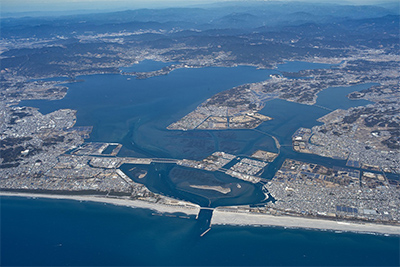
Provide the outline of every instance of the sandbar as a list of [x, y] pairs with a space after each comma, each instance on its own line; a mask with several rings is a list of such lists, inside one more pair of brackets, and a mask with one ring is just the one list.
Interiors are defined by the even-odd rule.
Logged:
[[199, 185], [190, 185], [190, 187], [198, 189], [211, 190], [213, 190], [219, 192], [223, 194], [226, 194], [231, 192], [231, 189], [229, 188], [225, 188], [221, 186], [215, 186]]

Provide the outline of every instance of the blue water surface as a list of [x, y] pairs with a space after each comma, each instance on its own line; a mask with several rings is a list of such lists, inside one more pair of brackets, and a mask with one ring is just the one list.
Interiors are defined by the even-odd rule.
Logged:
[[[199, 238], [200, 220], [152, 216], [150, 210], [134, 209], [101, 204], [67, 201], [2, 198], [1, 253], [3, 265], [207, 265], [316, 266], [323, 265], [372, 266], [399, 265], [399, 238], [394, 237], [275, 228], [234, 227], [222, 226], [215, 227], [203, 238]], [[291, 136], [300, 127], [311, 127], [318, 124], [317, 119], [329, 113], [332, 109], [366, 105], [368, 101], [361, 100], [353, 101], [346, 98], [347, 93], [368, 88], [370, 84], [338, 88], [329, 88], [318, 94], [317, 104], [313, 106], [300, 104], [277, 99], [268, 102], [260, 113], [270, 116], [273, 120], [263, 123], [255, 130], [193, 131], [169, 131], [165, 127], [192, 111], [200, 104], [217, 93], [245, 83], [263, 81], [279, 71], [297, 71], [303, 68], [329, 68], [330, 65], [313, 65], [296, 62], [284, 64], [275, 70], [259, 70], [253, 67], [181, 69], [175, 70], [168, 75], [141, 80], [121, 75], [94, 75], [77, 77], [85, 81], [68, 84], [69, 89], [65, 99], [53, 101], [23, 101], [21, 105], [38, 107], [44, 114], [63, 108], [77, 109], [77, 126], [94, 126], [89, 141], [118, 142], [124, 144], [119, 156], [129, 156], [201, 159], [216, 151], [223, 151], [237, 155], [249, 155], [259, 149], [277, 151], [272, 135], [276, 137], [282, 146], [279, 156], [262, 175], [270, 179], [286, 158], [290, 158], [317, 163], [327, 166], [345, 166], [345, 161], [294, 152], [291, 147]], [[172, 167], [167, 164], [151, 164], [147, 178], [142, 180], [152, 191], [190, 201], [206, 206], [232, 205], [258, 203], [263, 197], [260, 186], [224, 176], [217, 177], [223, 183], [242, 183], [244, 190], [243, 194], [218, 198], [182, 191], [170, 181], [168, 174]], [[162, 64], [151, 61], [136, 65], [137, 71], [159, 69]]]
[[1, 231], [1, 266], [8, 266], [132, 266], [166, 266], [170, 265], [187, 266], [308, 266], [399, 266], [399, 238], [395, 237], [348, 233], [344, 233], [276, 228], [215, 226], [203, 237], [199, 237], [197, 222], [193, 217], [189, 219], [153, 216], [151, 211], [143, 209], [135, 209], [97, 203], [47, 199], [31, 199], [11, 197], [1, 197], [2, 226]]

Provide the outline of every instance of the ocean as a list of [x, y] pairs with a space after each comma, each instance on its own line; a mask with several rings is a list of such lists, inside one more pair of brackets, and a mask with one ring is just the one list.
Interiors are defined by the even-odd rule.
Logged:
[[[3, 197], [1, 204], [1, 265], [238, 265], [285, 266], [336, 265], [368, 266], [399, 265], [399, 238], [361, 234], [275, 228], [216, 226], [203, 237], [199, 236], [200, 220], [153, 216], [150, 210], [119, 207], [97, 203], [89, 203], [60, 200], [30, 199]], [[270, 137], [253, 130], [197, 131], [170, 131], [165, 128], [197, 107], [201, 103], [216, 93], [245, 83], [262, 81], [281, 71], [296, 71], [303, 68], [313, 68], [313, 65], [300, 62], [290, 62], [273, 70], [263, 70], [252, 67], [181, 69], [175, 70], [168, 75], [141, 80], [122, 75], [94, 75], [77, 77], [85, 81], [70, 84], [67, 96], [63, 100], [49, 101], [24, 101], [20, 104], [36, 107], [42, 112], [48, 113], [61, 108], [77, 109], [77, 126], [95, 126], [89, 141], [118, 142], [124, 146], [119, 155], [124, 156], [157, 157], [201, 159], [216, 151], [222, 151], [238, 155], [249, 155], [257, 149], [276, 151], [274, 140]], [[167, 164], [154, 164], [149, 166], [149, 176], [143, 181], [152, 191], [190, 201], [205, 206], [214, 206], [258, 203], [263, 197], [260, 186], [251, 184], [226, 176], [214, 176], [217, 181], [225, 183], [238, 183], [246, 187], [245, 194], [221, 196], [215, 195], [200, 195], [195, 192], [184, 191], [173, 183], [168, 174], [172, 167]], [[328, 113], [326, 109], [279, 100], [268, 101], [261, 113], [274, 119], [262, 124], [257, 130], [276, 136], [283, 145], [291, 144], [291, 135], [300, 127], [311, 127], [318, 124], [316, 119]], [[350, 101], [345, 96], [352, 91], [368, 88], [371, 84], [326, 89], [318, 95], [317, 104], [333, 109], [364, 105], [371, 103], [364, 100]], [[297, 153], [285, 145], [276, 161], [262, 174], [266, 178], [271, 178], [282, 162], [288, 158], [318, 163], [328, 166], [345, 166], [344, 161]], [[149, 70], [165, 64], [146, 61], [143, 70]], [[141, 71], [140, 64], [131, 68]], [[319, 68], [330, 65], [314, 65]]]
[[249, 227], [215, 226], [203, 237], [199, 236], [197, 221], [193, 218], [188, 219], [154, 216], [152, 211], [115, 206], [108, 204], [48, 199], [30, 199], [14, 197], [1, 197], [1, 266], [19, 266], [33, 265], [40, 266], [115, 266], [130, 265], [147, 266], [151, 265], [164, 266], [172, 265], [187, 266], [205, 265], [210, 266], [222, 265], [229, 266], [286, 266], [290, 265], [307, 266], [399, 266], [399, 237], [296, 229]]

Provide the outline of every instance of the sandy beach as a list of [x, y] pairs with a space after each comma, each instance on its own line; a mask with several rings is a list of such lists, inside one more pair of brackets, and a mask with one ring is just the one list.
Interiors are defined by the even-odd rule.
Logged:
[[[289, 216], [277, 216], [265, 214], [257, 214], [245, 212], [238, 212], [228, 211], [216, 208], [213, 213], [211, 225], [257, 226], [272, 226], [288, 228], [299, 228], [319, 230], [326, 230], [363, 233], [373, 233], [395, 235], [400, 235], [400, 226], [376, 224], [370, 223], [361, 223], [337, 221], [320, 219], [295, 217]], [[65, 200], [86, 201], [103, 203], [134, 208], [141, 208], [153, 210], [160, 213], [184, 213], [188, 215], [196, 215], [200, 212], [200, 207], [191, 203], [180, 201], [170, 205], [157, 203], [153, 203], [140, 200], [133, 200], [121, 198], [116, 198], [100, 196], [72, 195], [39, 194], [31, 193], [6, 192], [0, 192], [0, 196], [12, 196], [30, 198], [43, 198]]]
[[365, 223], [343, 222], [329, 220], [306, 218], [286, 216], [276, 216], [264, 214], [259, 214], [239, 212], [223, 211], [219, 209], [214, 209], [211, 225], [233, 225], [256, 226], [273, 226], [291, 228], [299, 228], [312, 229], [327, 230], [340, 231], [364, 233], [373, 233], [395, 235], [400, 235], [400, 226], [375, 224], [371, 223]]
[[71, 195], [40, 194], [28, 193], [6, 192], [0, 192], [0, 196], [11, 196], [31, 198], [44, 198], [64, 200], [68, 200], [85, 201], [105, 203], [120, 206], [124, 206], [134, 208], [141, 208], [153, 210], [160, 213], [174, 213], [178, 212], [187, 214], [188, 215], [196, 215], [200, 212], [200, 207], [194, 204], [186, 202], [180, 201], [176, 201], [176, 206], [175, 203], [170, 205], [157, 203], [153, 203], [140, 200], [134, 200], [119, 198], [115, 198], [100, 196]]

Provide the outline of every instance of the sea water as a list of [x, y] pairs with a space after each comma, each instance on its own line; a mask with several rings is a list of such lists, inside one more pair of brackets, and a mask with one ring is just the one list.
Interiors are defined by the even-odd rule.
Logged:
[[86, 266], [156, 265], [160, 266], [177, 265], [181, 266], [200, 265], [214, 266], [218, 265], [233, 266], [286, 266], [290, 265], [307, 266], [399, 266], [399, 238], [391, 236], [291, 229], [268, 227], [247, 227], [215, 226], [203, 237], [199, 236], [197, 221], [193, 218], [187, 219], [152, 215], [152, 211], [144, 209], [135, 209], [107, 204], [65, 200], [43, 199], [31, 199], [12, 197], [1, 197], [1, 266], [13, 265], [24, 266], [28, 265], [47, 266], [73, 265]]
[[[199, 221], [165, 217], [151, 216], [151, 211], [118, 207], [109, 205], [68, 201], [2, 198], [2, 258], [5, 265], [237, 265], [399, 265], [398, 238], [370, 235], [273, 228], [263, 228], [216, 226], [203, 238], [199, 238]], [[281, 70], [261, 70], [251, 67], [240, 66], [235, 68], [178, 69], [168, 75], [140, 80], [121, 75], [95, 75], [79, 77], [85, 82], [68, 84], [69, 90], [64, 99], [55, 101], [24, 101], [20, 104], [37, 107], [45, 114], [61, 108], [77, 109], [77, 126], [93, 125], [94, 129], [89, 141], [118, 142], [125, 145], [119, 156], [133, 156], [201, 159], [216, 151], [223, 151], [237, 155], [249, 155], [257, 149], [276, 151], [274, 140], [264, 133], [274, 135], [283, 146], [279, 157], [268, 167], [263, 176], [270, 179], [286, 158], [290, 158], [318, 163], [328, 166], [345, 166], [345, 161], [294, 152], [290, 147], [292, 134], [300, 127], [311, 127], [318, 124], [317, 119], [329, 113], [328, 109], [279, 100], [268, 101], [261, 113], [274, 118], [256, 128], [262, 133], [252, 130], [197, 131], [170, 131], [166, 129], [169, 124], [180, 119], [214, 94], [245, 83], [262, 81]], [[218, 177], [222, 182], [246, 184], [253, 187], [253, 193], [210, 200], [206, 197], [179, 190], [168, 178], [168, 172], [172, 167], [167, 164], [154, 164], [149, 167], [155, 172], [144, 182], [152, 191], [190, 201], [205, 206], [211, 206], [258, 203], [263, 196], [260, 187], [229, 177]], [[367, 84], [351, 87], [329, 88], [318, 94], [317, 104], [329, 109], [344, 108], [369, 104], [363, 100], [352, 101], [345, 98], [348, 93], [372, 86]], [[287, 63], [285, 71], [297, 71], [299, 63]], [[289, 64], [295, 64], [292, 70]]]

